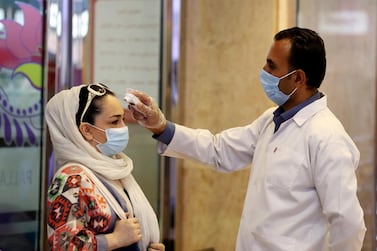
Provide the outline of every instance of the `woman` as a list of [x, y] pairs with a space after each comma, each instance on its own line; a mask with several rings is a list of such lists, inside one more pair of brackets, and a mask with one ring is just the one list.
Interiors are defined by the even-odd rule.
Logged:
[[57, 165], [59, 169], [55, 174], [48, 191], [48, 241], [50, 250], [118, 250], [163, 251], [165, 246], [159, 242], [159, 230], [157, 218], [147, 199], [131, 174], [133, 167], [133, 161], [122, 152], [128, 144], [128, 129], [124, 123], [124, 110], [121, 104], [112, 91], [102, 84], [83, 85], [59, 92], [46, 105], [46, 120], [54, 150]]

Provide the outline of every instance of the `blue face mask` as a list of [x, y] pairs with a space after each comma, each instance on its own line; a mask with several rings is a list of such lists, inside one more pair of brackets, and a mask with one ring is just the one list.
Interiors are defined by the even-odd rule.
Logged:
[[264, 90], [266, 94], [269, 98], [271, 100], [279, 106], [283, 105], [295, 92], [297, 89], [297, 87], [289, 94], [288, 95], [281, 92], [278, 86], [279, 86], [280, 79], [281, 80], [296, 72], [296, 70], [294, 70], [283, 76], [279, 78], [279, 77], [274, 76], [271, 74], [262, 69], [260, 76], [260, 80], [262, 84]]
[[105, 143], [99, 143], [97, 140], [93, 139], [98, 143], [96, 146], [102, 153], [108, 156], [114, 155], [119, 153], [123, 151], [127, 146], [128, 145], [129, 137], [128, 127], [126, 126], [118, 128], [112, 128], [102, 129], [93, 125], [90, 125], [97, 129], [105, 132], [107, 140]]

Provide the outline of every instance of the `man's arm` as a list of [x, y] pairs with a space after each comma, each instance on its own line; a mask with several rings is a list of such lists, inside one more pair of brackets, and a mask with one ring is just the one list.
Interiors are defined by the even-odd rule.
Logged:
[[363, 211], [357, 197], [357, 181], [355, 171], [358, 165], [359, 157], [359, 152], [352, 142], [346, 138], [329, 138], [327, 142], [322, 142], [321, 146], [318, 151], [315, 158], [315, 182], [317, 191], [322, 205], [323, 211], [329, 223], [329, 227], [330, 237], [329, 242], [331, 251], [357, 251], [361, 250], [366, 229], [363, 216]]

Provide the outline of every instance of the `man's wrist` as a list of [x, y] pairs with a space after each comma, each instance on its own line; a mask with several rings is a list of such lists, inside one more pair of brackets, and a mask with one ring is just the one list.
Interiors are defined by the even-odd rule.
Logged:
[[151, 128], [145, 127], [149, 130], [155, 135], [160, 135], [166, 128], [166, 126], [167, 122], [165, 118], [164, 120], [162, 120], [158, 126]]
[[169, 121], [166, 121], [166, 123], [165, 127], [163, 131], [157, 134], [153, 134], [153, 136], [152, 137], [161, 142], [167, 145], [170, 144], [171, 141], [175, 133], [175, 124]]

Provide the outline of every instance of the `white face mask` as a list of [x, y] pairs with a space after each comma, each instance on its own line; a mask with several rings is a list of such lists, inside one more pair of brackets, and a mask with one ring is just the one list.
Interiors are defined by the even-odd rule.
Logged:
[[121, 152], [127, 147], [129, 139], [129, 134], [128, 127], [126, 126], [118, 128], [109, 128], [105, 129], [105, 130], [90, 124], [93, 127], [97, 129], [105, 132], [107, 140], [105, 143], [99, 143], [95, 138], [94, 140], [98, 143], [96, 146], [100, 151], [101, 152], [106, 155], [109, 156], [120, 153]]
[[296, 72], [296, 70], [294, 70], [283, 76], [279, 78], [269, 73], [262, 69], [260, 76], [260, 80], [267, 96], [275, 103], [280, 106], [284, 104], [296, 91], [297, 87], [289, 94], [288, 95], [281, 92], [278, 86], [279, 86], [280, 79], [281, 80]]

